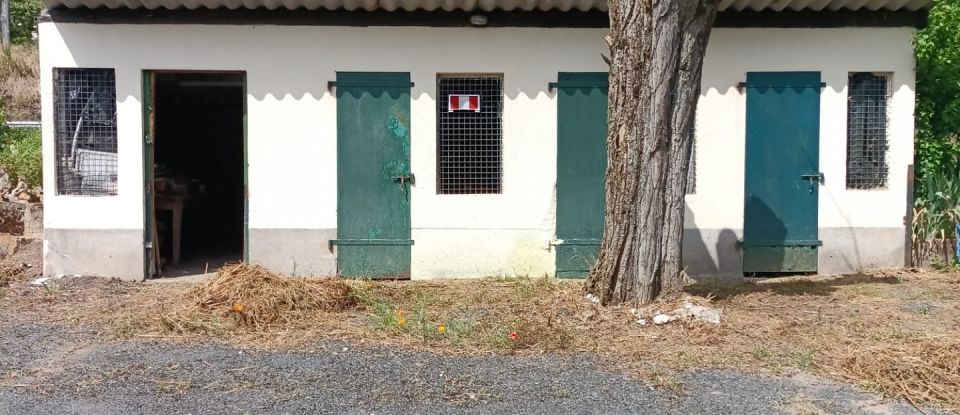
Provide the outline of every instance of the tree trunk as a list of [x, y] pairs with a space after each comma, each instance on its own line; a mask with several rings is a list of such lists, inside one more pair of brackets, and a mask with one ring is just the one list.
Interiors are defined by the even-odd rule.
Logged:
[[0, 0], [0, 46], [6, 47], [10, 46], [10, 0]]
[[10, 0], [0, 0], [0, 45], [5, 48], [10, 46]]
[[607, 39], [610, 49], [609, 117], [608, 121], [605, 226], [599, 255], [585, 286], [587, 292], [598, 296], [603, 304], [647, 304], [659, 296], [676, 296], [682, 291], [681, 246], [686, 186], [696, 106], [699, 97], [703, 59], [719, 0], [609, 0], [610, 34]]

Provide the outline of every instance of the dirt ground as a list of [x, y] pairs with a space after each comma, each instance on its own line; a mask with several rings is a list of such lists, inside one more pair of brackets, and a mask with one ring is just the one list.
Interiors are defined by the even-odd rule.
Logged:
[[42, 257], [42, 241], [38, 239], [26, 241], [15, 253], [0, 260], [0, 289], [13, 281], [17, 280], [21, 281], [39, 275], [42, 271], [43, 258]]
[[[894, 270], [866, 274], [750, 280], [703, 280], [687, 287], [687, 298], [638, 310], [599, 307], [583, 297], [580, 282], [543, 279], [484, 279], [468, 281], [389, 282], [349, 281], [350, 306], [336, 311], [311, 311], [292, 308], [280, 317], [251, 327], [245, 308], [256, 307], [254, 298], [247, 304], [202, 305], [203, 283], [130, 283], [94, 278], [65, 279], [34, 287], [22, 278], [0, 290], [0, 323], [22, 330], [30, 343], [61, 345], [69, 351], [72, 340], [56, 330], [77, 333], [78, 344], [117, 344], [133, 348], [181, 349], [187, 356], [211, 346], [226, 354], [245, 350], [275, 356], [293, 356], [333, 342], [350, 350], [401, 350], [420, 364], [454, 365], [480, 358], [516, 366], [533, 359], [548, 359], [551, 365], [572, 361], [595, 362], [596, 369], [653, 388], [656, 400], [672, 394], [694, 399], [682, 405], [717, 409], [693, 394], [711, 394], [726, 388], [698, 376], [733, 376], [747, 383], [766, 378], [779, 385], [806, 377], [819, 383], [844, 382], [835, 389], [859, 396], [845, 400], [821, 396], [802, 388], [778, 395], [768, 390], [770, 407], [786, 413], [873, 413], [848, 402], [874, 399], [860, 397], [855, 390], [895, 398], [893, 413], [960, 409], [960, 274]], [[662, 325], [638, 324], [636, 320], [675, 309], [684, 301], [715, 307], [723, 313], [720, 325], [684, 320]], [[19, 389], [34, 389], [36, 368], [17, 367], [18, 357], [0, 365], [0, 387], [23, 384]], [[412, 412], [446, 412], [453, 407], [425, 407]], [[738, 412], [736, 398], [719, 412]], [[164, 384], [166, 388], [194, 390], [180, 383]], [[612, 384], [625, 381], [618, 377], [597, 382]], [[581, 373], [588, 378], [601, 372]]]

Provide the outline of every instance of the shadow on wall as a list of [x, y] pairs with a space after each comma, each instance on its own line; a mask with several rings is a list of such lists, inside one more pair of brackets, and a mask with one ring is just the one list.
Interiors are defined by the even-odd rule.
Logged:
[[684, 229], [682, 244], [682, 261], [688, 274], [692, 276], [742, 276], [741, 254], [738, 248], [738, 237], [736, 231], [728, 228], [720, 229], [701, 229], [697, 227], [695, 215], [689, 207], [685, 205], [685, 222], [695, 227]]
[[761, 270], [782, 270], [785, 260], [785, 251], [782, 247], [787, 236], [786, 226], [767, 204], [755, 196], [751, 196], [746, 202], [745, 211], [745, 218], [749, 218], [750, 224], [742, 232], [744, 240], [755, 243], [748, 254], [744, 254], [744, 247], [740, 245], [736, 231], [728, 228], [720, 229], [704, 229], [697, 227], [695, 215], [689, 207], [685, 206], [686, 223], [692, 224], [693, 228], [684, 229], [682, 245], [682, 258], [687, 273], [692, 276], [742, 276], [745, 268], [754, 272]]
[[744, 232], [743, 240], [753, 246], [741, 246], [744, 252], [743, 257], [745, 272], [751, 273], [762, 272], [776, 272], [785, 268], [785, 250], [783, 246], [787, 238], [787, 229], [784, 223], [765, 201], [754, 195], [750, 195], [746, 201], [744, 213]]

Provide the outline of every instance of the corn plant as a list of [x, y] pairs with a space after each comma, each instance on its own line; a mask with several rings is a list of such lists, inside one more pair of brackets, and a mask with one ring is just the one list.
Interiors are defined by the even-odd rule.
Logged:
[[960, 168], [943, 169], [936, 174], [927, 174], [920, 183], [916, 193], [912, 229], [912, 240], [914, 248], [914, 264], [919, 265], [928, 261], [936, 261], [931, 256], [938, 253], [937, 257], [943, 255], [943, 261], [950, 264], [955, 263], [952, 246], [956, 239], [956, 228], [960, 220]]

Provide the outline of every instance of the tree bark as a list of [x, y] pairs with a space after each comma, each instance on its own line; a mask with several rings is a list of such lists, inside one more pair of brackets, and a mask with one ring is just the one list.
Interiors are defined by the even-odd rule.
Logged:
[[608, 0], [611, 34], [606, 38], [611, 51], [608, 120], [605, 224], [599, 255], [585, 286], [586, 291], [597, 296], [603, 304], [647, 304], [659, 296], [675, 296], [682, 292], [681, 245], [686, 187], [696, 106], [699, 98], [703, 58], [718, 6], [718, 0]]
[[0, 0], [0, 45], [5, 48], [10, 46], [10, 0]]

